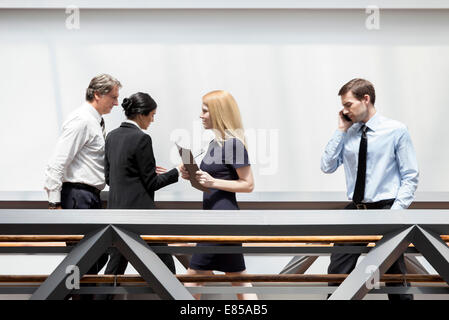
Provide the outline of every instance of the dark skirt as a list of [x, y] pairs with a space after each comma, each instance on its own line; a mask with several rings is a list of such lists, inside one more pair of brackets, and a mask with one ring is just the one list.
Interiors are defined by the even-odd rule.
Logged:
[[[240, 272], [246, 270], [243, 254], [223, 254], [205, 253], [207, 254], [201, 253], [197, 254], [193, 254], [190, 263], [190, 269], [197, 270], [214, 270], [224, 272]], [[198, 243], [197, 246], [241, 246], [241, 244]]]

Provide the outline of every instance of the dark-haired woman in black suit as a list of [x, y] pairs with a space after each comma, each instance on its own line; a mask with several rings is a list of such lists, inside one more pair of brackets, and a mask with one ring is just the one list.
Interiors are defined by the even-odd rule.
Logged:
[[[122, 123], [120, 127], [110, 132], [107, 137], [105, 147], [105, 176], [106, 182], [109, 186], [108, 209], [150, 209], [155, 208], [154, 197], [154, 191], [178, 181], [179, 168], [175, 168], [167, 172], [162, 167], [157, 167], [153, 153], [151, 136], [144, 132], [154, 120], [157, 104], [149, 94], [138, 92], [125, 99], [122, 104], [127, 120]], [[111, 256], [105, 274], [124, 274], [127, 266], [127, 260], [116, 250], [112, 250]], [[175, 274], [175, 268], [172, 256], [168, 254], [160, 254], [158, 255], [171, 271]]]

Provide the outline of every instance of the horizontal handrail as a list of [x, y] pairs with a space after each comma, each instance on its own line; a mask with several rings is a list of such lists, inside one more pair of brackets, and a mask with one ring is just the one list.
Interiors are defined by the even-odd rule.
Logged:
[[[177, 279], [184, 283], [190, 282], [201, 283], [205, 282], [209, 283], [214, 282], [299, 282], [312, 283], [343, 282], [348, 275], [346, 274], [277, 274], [279, 275], [263, 274], [227, 275], [218, 274], [216, 275], [176, 275]], [[80, 283], [110, 283], [123, 284], [128, 283], [142, 284], [146, 283], [144, 279], [137, 275], [85, 275], [81, 278]], [[430, 283], [445, 282], [439, 275], [417, 274], [385, 274], [380, 278], [380, 282], [397, 283], [409, 282]], [[0, 286], [7, 283], [15, 284], [22, 283], [42, 283], [47, 279], [48, 275], [0, 275]]]
[[144, 235], [183, 236], [243, 236], [277, 236], [281, 237], [290, 236], [357, 236], [361, 235], [372, 236], [379, 236], [414, 226], [418, 226], [430, 230], [439, 235], [449, 235], [449, 210], [368, 210], [363, 212], [357, 210], [218, 210], [208, 213], [203, 210], [81, 210], [62, 210], [56, 213], [52, 210], [26, 210], [2, 209], [0, 213], [0, 235], [86, 235], [109, 226], [126, 230], [134, 234]]
[[[144, 241], [151, 243], [205, 243], [209, 242], [232, 243], [338, 243], [366, 243], [379, 241], [383, 236], [287, 236], [283, 237], [275, 236], [148, 236], [145, 235], [141, 236]], [[0, 242], [77, 242], [83, 239], [83, 235], [0, 235]], [[446, 242], [449, 242], [449, 235], [442, 235], [441, 239]]]

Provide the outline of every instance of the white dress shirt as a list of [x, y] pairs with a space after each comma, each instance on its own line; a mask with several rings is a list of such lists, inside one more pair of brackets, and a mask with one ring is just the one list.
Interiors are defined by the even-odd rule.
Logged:
[[[363, 202], [367, 203], [396, 198], [391, 209], [406, 209], [412, 203], [417, 186], [419, 173], [415, 152], [406, 126], [400, 122], [386, 118], [377, 113], [365, 124], [368, 128], [367, 134], [368, 144], [367, 154], [365, 190]], [[326, 173], [332, 173], [342, 164], [344, 165], [348, 199], [352, 200], [355, 184], [357, 177], [359, 147], [362, 133], [361, 128], [363, 123], [359, 122], [354, 124], [345, 132], [337, 130], [329, 142], [322, 157], [321, 166], [322, 171]]]
[[104, 149], [105, 143], [100, 123], [101, 121], [101, 116], [93, 106], [86, 101], [84, 104], [69, 115], [62, 128], [62, 133], [57, 143], [56, 149], [47, 166], [45, 173], [45, 184], [44, 188], [48, 192], [49, 202], [60, 202], [61, 196], [62, 182], [83, 183], [95, 187], [101, 191], [105, 186], [104, 167]]

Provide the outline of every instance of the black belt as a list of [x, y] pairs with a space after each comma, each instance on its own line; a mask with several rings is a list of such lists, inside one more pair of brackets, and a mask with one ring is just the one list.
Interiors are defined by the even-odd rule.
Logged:
[[68, 182], [64, 182], [63, 184], [63, 188], [65, 186], [77, 189], [85, 190], [95, 194], [95, 195], [99, 196], [101, 191], [98, 189], [92, 186], [82, 183], [76, 183]]
[[356, 208], [360, 210], [367, 209], [381, 209], [385, 207], [387, 205], [391, 205], [394, 203], [395, 199], [388, 199], [386, 200], [382, 200], [377, 202], [367, 203], [358, 203], [358, 204], [354, 202], [353, 203]]

